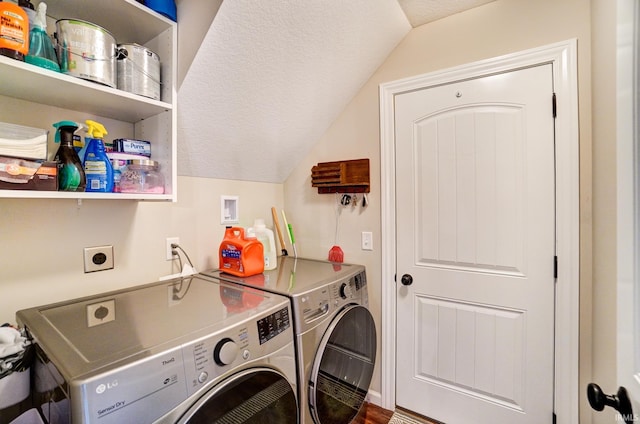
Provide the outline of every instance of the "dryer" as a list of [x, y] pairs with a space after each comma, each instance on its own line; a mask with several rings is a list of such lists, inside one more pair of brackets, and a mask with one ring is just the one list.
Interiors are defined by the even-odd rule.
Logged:
[[290, 302], [286, 297], [201, 276], [185, 278], [151, 284], [19, 311], [16, 319], [36, 341], [38, 349], [33, 397], [49, 424], [67, 423], [199, 423], [222, 422], [245, 423], [298, 423], [298, 407], [293, 326]]
[[377, 340], [374, 320], [368, 309], [368, 300], [366, 270], [362, 265], [342, 264], [285, 256], [281, 256], [277, 268], [252, 277], [240, 278], [215, 269], [204, 274], [276, 294], [288, 296], [292, 305], [298, 367], [300, 411], [300, 422], [304, 424], [347, 424], [356, 416], [366, 397], [374, 370]]

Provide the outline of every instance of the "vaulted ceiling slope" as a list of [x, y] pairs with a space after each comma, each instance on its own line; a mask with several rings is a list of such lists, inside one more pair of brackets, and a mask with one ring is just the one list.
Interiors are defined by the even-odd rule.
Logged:
[[[463, 0], [472, 6], [462, 6], [459, 0], [345, 0], [304, 1], [294, 0], [260, 1], [236, 0], [222, 2], [179, 88], [178, 108], [178, 174], [188, 176], [282, 183], [365, 83], [412, 27], [431, 19], [422, 7], [424, 3], [443, 4], [428, 13], [433, 13], [450, 3], [456, 3], [460, 10], [445, 12], [450, 15], [488, 0]], [[414, 13], [414, 19], [408, 19], [406, 13]]]

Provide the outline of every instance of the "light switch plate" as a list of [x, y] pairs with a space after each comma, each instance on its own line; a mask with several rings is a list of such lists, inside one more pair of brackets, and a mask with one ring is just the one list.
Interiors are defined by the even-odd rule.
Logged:
[[366, 232], [366, 231], [361, 233], [361, 246], [362, 250], [366, 250], [371, 251], [373, 250], [373, 237], [372, 232]]

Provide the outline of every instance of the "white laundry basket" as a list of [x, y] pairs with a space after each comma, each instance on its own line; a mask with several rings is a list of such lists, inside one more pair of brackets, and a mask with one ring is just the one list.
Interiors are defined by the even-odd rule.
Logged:
[[30, 392], [30, 369], [28, 368], [19, 372], [13, 372], [0, 379], [0, 409], [2, 409], [17, 404], [26, 398]]
[[44, 422], [36, 409], [33, 408], [26, 411], [15, 419], [8, 424], [44, 424]]

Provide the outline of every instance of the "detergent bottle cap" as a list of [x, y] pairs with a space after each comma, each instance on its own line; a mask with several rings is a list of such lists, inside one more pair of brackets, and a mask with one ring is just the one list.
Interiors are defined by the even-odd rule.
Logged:
[[60, 129], [64, 127], [71, 127], [73, 128], [72, 132], [75, 132], [78, 128], [82, 126], [82, 125], [77, 123], [73, 121], [60, 121], [53, 124], [53, 125], [57, 130], [54, 139], [55, 143], [59, 143], [61, 141], [60, 134]]
[[263, 231], [266, 227], [264, 220], [265, 219], [255, 219], [254, 224], [254, 226], [255, 230], [259, 231]]
[[89, 138], [95, 138], [101, 139], [108, 133], [103, 125], [95, 121], [91, 120], [86, 120], [85, 122], [88, 128], [87, 131]]

